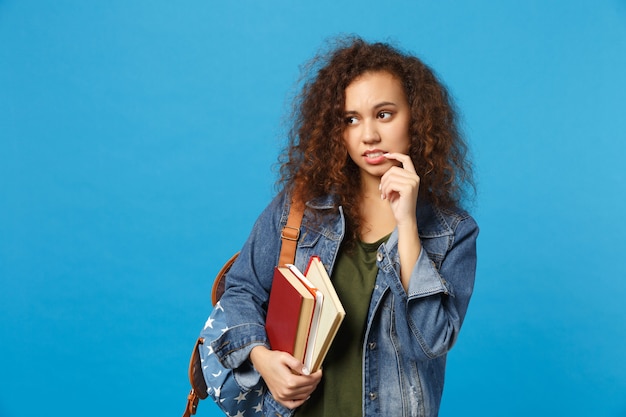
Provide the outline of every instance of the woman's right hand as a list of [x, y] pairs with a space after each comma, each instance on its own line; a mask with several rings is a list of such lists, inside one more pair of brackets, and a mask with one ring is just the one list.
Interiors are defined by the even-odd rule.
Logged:
[[311, 375], [310, 373], [298, 359], [285, 352], [271, 350], [263, 346], [255, 346], [250, 353], [250, 358], [255, 368], [261, 375], [269, 390], [276, 401], [287, 408], [294, 409], [303, 404], [310, 396], [317, 386], [321, 379], [322, 375], [321, 369]]

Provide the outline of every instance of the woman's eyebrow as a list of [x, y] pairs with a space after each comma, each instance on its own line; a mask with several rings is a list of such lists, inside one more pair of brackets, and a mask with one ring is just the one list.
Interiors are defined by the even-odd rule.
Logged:
[[[377, 109], [388, 106], [396, 106], [396, 103], [388, 101], [384, 101], [377, 104], [372, 108]], [[344, 113], [346, 115], [358, 114], [358, 112], [354, 110], [345, 110]]]
[[397, 105], [393, 102], [392, 102], [384, 101], [386, 102], [382, 102], [374, 106], [375, 110], [376, 109], [387, 106], [395, 106]]

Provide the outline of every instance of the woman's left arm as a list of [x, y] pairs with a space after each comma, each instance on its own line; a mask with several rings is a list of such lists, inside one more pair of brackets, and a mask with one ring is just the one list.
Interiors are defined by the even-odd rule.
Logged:
[[464, 215], [456, 225], [452, 242], [438, 268], [429, 258], [419, 237], [416, 210], [420, 179], [409, 156], [397, 153], [391, 153], [384, 155], [389, 159], [397, 160], [402, 166], [391, 167], [381, 178], [381, 197], [388, 200], [396, 219], [398, 234], [398, 254], [400, 262], [399, 274], [404, 294], [398, 289], [398, 295], [406, 304], [407, 324], [427, 357], [436, 357], [446, 353], [454, 344], [466, 312], [473, 289], [476, 266], [476, 241], [479, 227], [469, 215]]
[[468, 307], [474, 284], [476, 268], [476, 242], [479, 230], [477, 224], [469, 215], [465, 215], [457, 224], [452, 237], [452, 243], [438, 267], [429, 257], [426, 250], [422, 250], [412, 272], [405, 299], [401, 294], [406, 303], [406, 320], [410, 331], [417, 340], [426, 357], [433, 358], [448, 353], [456, 340]]

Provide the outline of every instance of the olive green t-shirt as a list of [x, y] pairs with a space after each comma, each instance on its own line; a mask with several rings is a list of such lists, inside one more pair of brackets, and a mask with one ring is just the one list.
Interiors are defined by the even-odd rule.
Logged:
[[345, 317], [322, 365], [323, 378], [309, 400], [294, 413], [299, 417], [313, 416], [340, 417], [362, 416], [362, 349], [369, 305], [378, 269], [376, 263], [377, 248], [390, 237], [386, 236], [377, 242], [371, 243], [358, 242], [352, 251], [341, 250], [334, 268], [332, 279], [334, 286], [346, 312]]

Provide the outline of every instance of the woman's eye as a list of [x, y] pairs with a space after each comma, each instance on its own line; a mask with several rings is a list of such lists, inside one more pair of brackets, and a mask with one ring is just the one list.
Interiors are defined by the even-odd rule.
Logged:
[[383, 119], [383, 120], [391, 118], [392, 114], [391, 112], [385, 111], [384, 112], [380, 112], [378, 115], [378, 118]]
[[357, 118], [353, 116], [351, 117], [347, 117], [345, 120], [346, 124], [350, 125], [352, 124], [356, 124], [358, 120], [357, 119]]

